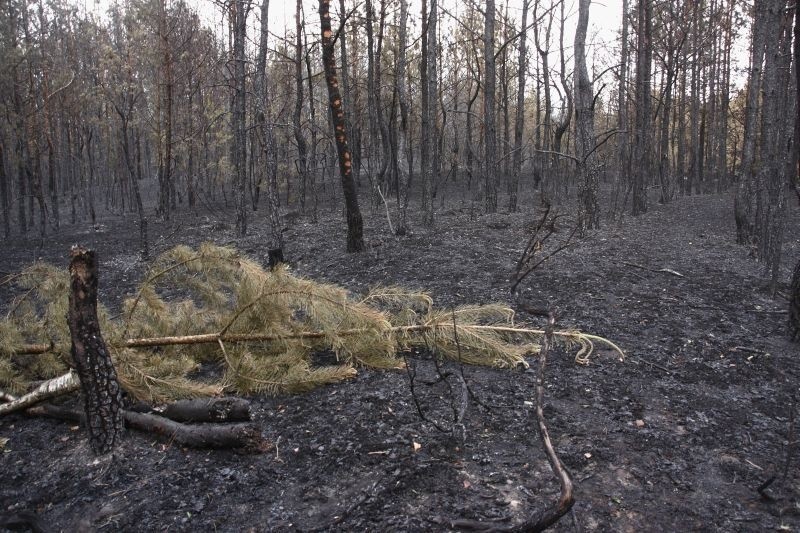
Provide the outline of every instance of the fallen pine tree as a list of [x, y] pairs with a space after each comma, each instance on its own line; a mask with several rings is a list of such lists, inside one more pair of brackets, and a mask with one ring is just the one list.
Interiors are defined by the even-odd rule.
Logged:
[[[429, 295], [395, 288], [375, 289], [359, 300], [341, 288], [295, 277], [284, 266], [268, 271], [233, 250], [205, 244], [197, 252], [181, 246], [159, 257], [135, 297], [125, 300], [121, 320], [111, 320], [108, 310], [96, 303], [97, 276], [94, 252], [73, 248], [69, 278], [53, 266], [38, 264], [12, 278], [23, 290], [0, 325], [0, 395], [0, 415], [25, 409], [28, 414], [78, 421], [88, 426], [92, 447], [98, 454], [112, 451], [122, 425], [166, 436], [181, 445], [194, 447], [237, 448], [263, 452], [268, 446], [257, 425], [249, 423], [248, 405], [237, 398], [210, 399], [203, 402], [171, 403], [160, 416], [123, 409], [119, 406], [119, 383], [135, 399], [153, 403], [183, 397], [218, 395], [223, 392], [297, 392], [355, 375], [357, 366], [398, 369], [404, 365], [398, 354], [415, 346], [425, 347], [437, 359], [501, 367], [528, 366], [525, 355], [540, 354], [536, 393], [536, 416], [541, 442], [562, 489], [560, 498], [547, 512], [501, 530], [516, 531], [542, 531], [554, 523], [574, 505], [573, 486], [550, 441], [542, 410], [546, 356], [555, 340], [577, 348], [576, 362], [587, 364], [597, 341], [624, 356], [623, 351], [608, 339], [576, 331], [554, 331], [555, 318], [551, 312], [545, 331], [515, 325], [513, 310], [503, 305], [468, 306], [448, 311], [436, 310]], [[85, 404], [84, 414], [68, 408], [35, 404], [82, 387]], [[220, 364], [224, 370], [220, 378], [200, 380], [189, 375], [205, 361]], [[328, 349], [336, 353], [336, 365], [313, 367], [312, 354]], [[452, 430], [462, 425], [469, 390], [461, 374], [462, 400]], [[495, 525], [460, 519], [447, 522], [458, 528], [493, 529]], [[14, 393], [38, 382], [36, 389], [17, 398]]]
[[[515, 324], [513, 309], [501, 304], [462, 307], [451, 310], [437, 310], [428, 294], [391, 287], [376, 288], [363, 297], [356, 297], [340, 287], [295, 276], [284, 266], [270, 271], [232, 249], [203, 243], [197, 251], [180, 245], [156, 259], [136, 294], [124, 300], [120, 317], [112, 319], [108, 309], [98, 304], [98, 320], [123, 388], [133, 397], [150, 403], [229, 393], [295, 393], [355, 376], [358, 366], [373, 368], [402, 368], [400, 352], [416, 346], [431, 350], [439, 357], [464, 363], [507, 368], [526, 365], [525, 356], [537, 354], [544, 331]], [[70, 279], [65, 271], [40, 262], [9, 279], [22, 293], [11, 304], [7, 317], [0, 322], [0, 390], [13, 394], [26, 392], [33, 383], [63, 375], [69, 370], [71, 340], [66, 320]], [[598, 342], [623, 355], [622, 350], [607, 339], [573, 330], [554, 332], [554, 340], [576, 350], [576, 361], [586, 363]], [[201, 379], [190, 376], [205, 362], [221, 365], [221, 377]], [[313, 366], [312, 354], [331, 349], [336, 355], [335, 365]]]

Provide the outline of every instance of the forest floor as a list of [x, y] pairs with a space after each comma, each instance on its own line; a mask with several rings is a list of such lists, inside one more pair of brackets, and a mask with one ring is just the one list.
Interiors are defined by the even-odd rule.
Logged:
[[[467, 207], [437, 212], [435, 229], [412, 224], [413, 234], [397, 239], [390, 236], [383, 208], [364, 210], [369, 251], [354, 256], [344, 253], [344, 226], [339, 207], [321, 215], [317, 225], [301, 216], [286, 224], [286, 255], [295, 273], [337, 283], [359, 294], [377, 283], [429, 290], [438, 307], [495, 302], [560, 309], [560, 328], [576, 328], [614, 340], [628, 355], [623, 363], [608, 350], [598, 350], [587, 367], [575, 364], [574, 353], [559, 348], [548, 366], [545, 416], [557, 451], [574, 479], [576, 504], [555, 531], [739, 531], [800, 530], [800, 455], [763, 499], [755, 489], [776, 472], [782, 475], [800, 369], [800, 349], [786, 340], [786, 290], [791, 268], [800, 256], [800, 209], [791, 204], [779, 295], [769, 295], [762, 268], [735, 239], [731, 196], [696, 196], [652, 207], [646, 215], [608, 224], [538, 268], [521, 286], [519, 301], [510, 299], [508, 290], [515, 263], [541, 210], [475, 217]], [[113, 460], [93, 458], [84, 431], [66, 423], [17, 415], [0, 418], [0, 437], [10, 439], [0, 454], [0, 516], [32, 512], [51, 531], [211, 531], [441, 531], [460, 518], [511, 526], [551, 505], [560, 490], [539, 443], [533, 411], [535, 372], [467, 367], [464, 372], [475, 398], [467, 411], [465, 438], [441, 433], [418, 416], [405, 371], [360, 371], [355, 379], [300, 395], [252, 399], [254, 416], [272, 447], [264, 454], [189, 450], [147, 434], [130, 432]], [[4, 244], [0, 270], [14, 272], [37, 257], [66, 266], [69, 246], [76, 242], [99, 250], [101, 299], [113, 309], [141, 278], [144, 267], [136, 255], [137, 231], [130, 222], [111, 220], [96, 228], [67, 228], [43, 241], [16, 239]], [[235, 239], [230, 225], [188, 214], [178, 223], [152, 223], [156, 250], [208, 240], [233, 245], [266, 263], [266, 225], [260, 212], [247, 239]], [[429, 416], [443, 418], [451, 407], [444, 386], [416, 385]], [[519, 311], [517, 320], [541, 327], [543, 320]], [[413, 356], [420, 374], [431, 374], [431, 362]], [[567, 237], [566, 224], [553, 239]]]

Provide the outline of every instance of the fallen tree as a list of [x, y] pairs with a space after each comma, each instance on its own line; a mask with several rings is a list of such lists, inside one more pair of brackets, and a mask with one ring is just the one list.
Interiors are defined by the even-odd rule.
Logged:
[[[378, 287], [359, 299], [343, 288], [293, 276], [284, 265], [269, 270], [229, 248], [203, 244], [197, 251], [179, 246], [157, 258], [136, 294], [124, 301], [120, 318], [112, 320], [110, 311], [98, 304], [98, 321], [123, 388], [133, 397], [150, 403], [230, 393], [295, 393], [354, 376], [359, 366], [375, 368], [403, 368], [402, 351], [415, 347], [433, 350], [437, 356], [466, 363], [510, 368], [527, 365], [526, 356], [537, 354], [544, 330], [516, 324], [514, 310], [501, 304], [462, 307], [452, 310], [436, 310], [430, 295], [394, 287]], [[65, 374], [72, 340], [64, 319], [68, 307], [69, 279], [63, 271], [40, 262], [12, 278], [22, 293], [13, 301], [7, 319], [0, 321], [0, 390], [14, 394], [27, 391], [31, 383]], [[586, 363], [598, 341], [622, 355], [622, 350], [609, 340], [577, 331], [554, 331], [554, 339], [576, 350], [576, 361]], [[200, 380], [190, 374], [206, 361], [222, 365], [223, 373], [219, 378]], [[332, 349], [337, 358], [334, 365], [314, 366], [313, 353]]]

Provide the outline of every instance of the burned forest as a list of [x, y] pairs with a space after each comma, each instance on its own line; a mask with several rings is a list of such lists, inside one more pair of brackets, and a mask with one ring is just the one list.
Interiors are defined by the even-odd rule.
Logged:
[[0, 457], [0, 532], [11, 531], [515, 531], [800, 531], [800, 5], [786, 0], [300, 0], [289, 2], [242, 0], [1, 0], [0, 10]]

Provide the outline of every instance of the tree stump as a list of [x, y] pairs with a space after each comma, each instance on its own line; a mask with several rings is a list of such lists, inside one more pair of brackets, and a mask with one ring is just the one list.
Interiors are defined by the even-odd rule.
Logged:
[[800, 341], [800, 262], [799, 260], [794, 270], [790, 292], [789, 321], [789, 333], [792, 340], [796, 341]]
[[71, 288], [69, 297], [68, 320], [72, 345], [71, 351], [72, 361], [80, 379], [84, 402], [90, 445], [95, 453], [102, 454], [111, 451], [119, 441], [123, 431], [122, 399], [116, 373], [109, 353], [101, 333], [97, 316], [97, 265], [95, 252], [75, 245], [72, 250], [69, 269], [71, 280]]

